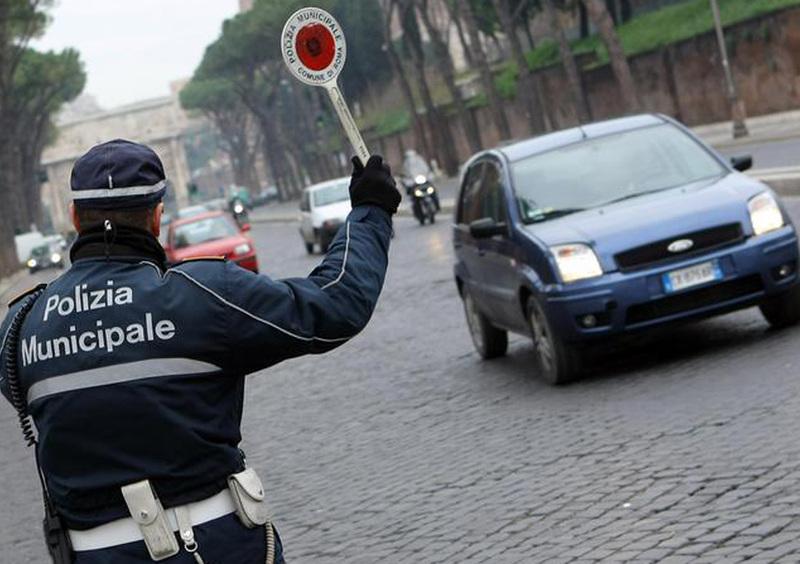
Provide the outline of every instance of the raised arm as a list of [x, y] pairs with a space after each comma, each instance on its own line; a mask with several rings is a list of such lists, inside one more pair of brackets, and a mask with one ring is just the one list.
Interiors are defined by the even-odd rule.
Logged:
[[[356, 164], [350, 190], [353, 210], [332, 243], [324, 260], [307, 278], [276, 280], [256, 275], [230, 264], [226, 266], [221, 291], [214, 292], [217, 300], [224, 303], [228, 325], [232, 366], [244, 372], [256, 371], [286, 359], [308, 353], [322, 353], [343, 344], [362, 330], [370, 319], [384, 282], [392, 227], [391, 216], [396, 210], [400, 200], [391, 172], [380, 157], [372, 157], [365, 168]], [[192, 277], [191, 266], [176, 268], [183, 276]]]

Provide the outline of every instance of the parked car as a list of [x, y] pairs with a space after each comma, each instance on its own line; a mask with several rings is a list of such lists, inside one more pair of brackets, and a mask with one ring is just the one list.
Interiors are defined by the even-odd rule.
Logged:
[[34, 273], [38, 271], [50, 268], [64, 269], [64, 250], [58, 240], [53, 242], [43, 245], [37, 247], [32, 250], [26, 263], [30, 273]]
[[345, 222], [351, 208], [349, 189], [351, 177], [343, 177], [307, 187], [304, 191], [300, 206], [301, 212], [301, 220], [300, 231], [306, 250], [309, 254], [313, 254], [315, 244], [320, 247], [321, 252], [326, 252], [330, 243], [340, 228]]
[[280, 201], [280, 194], [276, 186], [269, 186], [264, 188], [263, 188], [257, 193], [253, 199], [253, 206], [256, 207], [265, 205], [275, 201]]
[[216, 211], [174, 221], [169, 226], [165, 250], [170, 261], [176, 262], [192, 258], [218, 256], [223, 257], [255, 273], [259, 272], [256, 254], [252, 241], [243, 233], [249, 229], [249, 225], [241, 230], [226, 212]]
[[454, 228], [455, 278], [475, 347], [484, 359], [503, 355], [507, 347], [507, 330], [533, 336], [537, 370], [553, 383], [564, 383], [579, 374], [585, 345], [645, 328], [716, 315], [757, 304], [769, 324], [780, 328], [800, 321], [797, 234], [778, 196], [765, 185], [740, 173], [753, 165], [750, 156], [727, 162], [679, 123], [660, 115], [639, 115], [565, 130], [477, 154], [466, 164], [460, 187]]

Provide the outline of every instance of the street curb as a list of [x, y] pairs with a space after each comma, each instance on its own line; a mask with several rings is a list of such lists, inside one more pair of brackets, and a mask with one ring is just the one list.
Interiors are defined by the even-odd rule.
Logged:
[[9, 295], [10, 291], [23, 277], [28, 272], [25, 270], [20, 270], [15, 273], [3, 279], [0, 279], [0, 303], [6, 303], [13, 297]]
[[768, 169], [754, 170], [749, 175], [753, 178], [762, 182], [770, 187], [782, 196], [796, 197], [800, 195], [800, 167], [795, 167], [791, 168]]

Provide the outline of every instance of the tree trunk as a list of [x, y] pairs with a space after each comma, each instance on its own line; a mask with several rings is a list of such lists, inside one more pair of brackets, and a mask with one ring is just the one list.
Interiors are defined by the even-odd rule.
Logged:
[[460, 0], [462, 7], [473, 51], [473, 55], [479, 71], [490, 110], [501, 140], [511, 139], [511, 130], [494, 83], [494, 78], [480, 40], [477, 20], [472, 0]]
[[632, 6], [630, 0], [620, 0], [620, 8], [621, 6], [620, 15], [621, 23], [625, 24], [631, 19], [632, 15]]
[[578, 4], [579, 32], [580, 38], [584, 39], [589, 37], [590, 31], [589, 24], [589, 20], [586, 7], [583, 2], [579, 0], [577, 6]]
[[423, 123], [416, 109], [416, 104], [410, 84], [404, 67], [401, 60], [394, 47], [391, 37], [391, 22], [394, 3], [390, 0], [387, 4], [381, 5], [384, 11], [383, 26], [383, 31], [386, 50], [389, 60], [394, 72], [398, 79], [410, 115], [416, 143], [419, 151], [423, 154], [430, 155], [431, 151], [426, 137]]
[[548, 113], [541, 80], [530, 71], [525, 54], [514, 26], [513, 16], [506, 0], [492, 0], [499, 15], [503, 28], [509, 30], [508, 37], [513, 57], [519, 69], [519, 81], [518, 96], [523, 100], [526, 117], [531, 133], [535, 134], [543, 131], [549, 131], [553, 130], [551, 118]]
[[591, 120], [591, 112], [581, 78], [579, 69], [562, 27], [552, 0], [540, 0], [546, 13], [547, 23], [551, 33], [555, 38], [558, 44], [560, 54], [565, 70], [573, 99], [573, 103], [579, 123], [585, 123]]
[[[417, 77], [419, 91], [428, 116], [428, 120], [435, 150], [438, 156], [439, 165], [444, 168], [448, 175], [455, 175], [458, 170], [458, 160], [455, 154], [455, 149], [451, 131], [449, 125], [443, 118], [432, 97], [425, 72], [425, 62], [421, 45], [416, 44], [408, 30], [404, 30], [409, 51]], [[414, 9], [410, 2], [403, 6], [403, 9]], [[401, 22], [405, 23], [408, 19], [401, 16]], [[431, 155], [427, 153], [424, 157], [429, 160]]]
[[428, 0], [422, 0], [421, 4], [417, 4], [417, 9], [433, 45], [437, 64], [458, 112], [464, 133], [472, 152], [479, 152], [482, 148], [480, 132], [477, 123], [467, 107], [461, 92], [455, 81], [455, 72], [449, 50], [439, 31], [432, 22], [428, 10]]
[[452, 20], [455, 23], [457, 32], [464, 54], [467, 65], [470, 68], [474, 66], [474, 59], [469, 45], [465, 36], [460, 16], [459, 3], [455, 2], [450, 3], [445, 3]]
[[606, 47], [613, 70], [618, 82], [624, 103], [628, 112], [637, 112], [640, 108], [637, 92], [628, 63], [623, 51], [621, 44], [614, 28], [613, 22], [607, 10], [603, 0], [583, 0], [587, 9], [588, 14], [598, 31]]

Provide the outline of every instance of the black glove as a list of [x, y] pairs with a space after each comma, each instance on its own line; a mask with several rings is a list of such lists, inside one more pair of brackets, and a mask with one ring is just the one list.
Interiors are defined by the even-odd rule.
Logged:
[[365, 167], [357, 156], [352, 158], [353, 168], [352, 179], [349, 187], [351, 203], [354, 208], [361, 205], [372, 205], [380, 207], [392, 215], [396, 213], [402, 198], [397, 188], [389, 166], [383, 162], [383, 157], [374, 154], [369, 159]]

